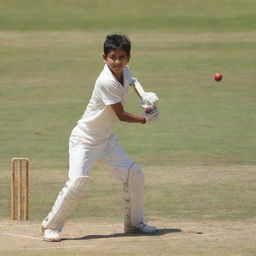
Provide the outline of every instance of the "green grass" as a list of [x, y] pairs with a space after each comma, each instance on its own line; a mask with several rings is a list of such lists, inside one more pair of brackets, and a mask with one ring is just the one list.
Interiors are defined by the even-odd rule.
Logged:
[[[159, 34], [153, 39], [147, 34], [143, 36], [135, 33], [130, 35], [134, 42], [133, 60], [129, 63], [135, 75], [141, 80], [147, 90], [155, 91], [160, 97], [159, 107], [161, 112], [161, 118], [154, 124], [146, 126], [119, 124], [116, 133], [120, 136], [122, 144], [132, 156], [147, 165], [166, 165], [171, 161], [178, 164], [185, 162], [194, 163], [255, 164], [255, 115], [254, 56], [256, 35], [252, 33], [240, 34], [198, 34], [194, 37], [186, 34]], [[0, 149], [3, 162], [15, 155], [25, 155], [34, 160], [35, 166], [48, 161], [52, 165], [66, 163], [68, 140], [71, 130], [81, 116], [91, 94], [94, 82], [103, 65], [100, 55], [102, 39], [106, 33], [100, 32], [89, 35], [77, 32], [40, 33], [36, 32], [1, 32], [3, 40], [1, 50], [2, 61], [1, 84], [1, 124], [2, 142], [5, 146]], [[132, 92], [127, 110], [139, 113], [139, 101]], [[224, 77], [222, 82], [217, 83], [212, 80], [213, 72], [221, 71]]]
[[29, 0], [13, 0], [9, 1], [1, 0], [0, 23], [0, 29], [7, 30], [53, 30], [87, 30], [92, 31], [100, 29], [126, 31], [157, 30], [188, 31], [192, 32], [197, 31], [254, 31], [256, 26], [254, 20], [256, 6], [255, 1], [251, 0], [242, 1], [220, 0], [211, 1], [193, 0], [192, 1], [186, 0], [181, 1], [173, 0], [158, 1], [148, 0], [134, 1], [114, 0], [110, 1], [104, 0], [98, 0], [94, 1], [88, 0], [77, 0], [73, 1], [69, 0], [57, 1], [59, 0], [49, 1], [39, 0], [35, 1]]
[[[150, 220], [155, 218], [185, 221], [243, 221], [255, 218], [255, 198], [254, 200], [256, 177], [254, 167], [246, 166], [218, 166], [174, 167], [162, 166], [160, 167], [150, 167], [144, 168], [145, 176], [145, 207], [146, 219]], [[85, 218], [88, 221], [97, 222], [104, 220], [111, 223], [123, 221], [123, 211], [124, 203], [122, 199], [122, 186], [101, 170], [93, 169], [91, 173], [93, 180], [90, 191], [88, 193], [86, 199], [81, 202], [70, 219], [80, 221]], [[43, 219], [49, 212], [56, 198], [66, 179], [66, 173], [55, 169], [32, 168], [31, 172], [30, 209], [30, 220], [39, 221]], [[6, 172], [1, 181], [1, 197], [0, 202], [2, 207], [0, 219], [5, 219], [10, 217], [10, 177]]]
[[[156, 92], [159, 96], [160, 119], [151, 125], [147, 126], [119, 123], [115, 131], [119, 135], [121, 143], [134, 160], [138, 161], [146, 171], [146, 177], [156, 168], [161, 174], [168, 173], [168, 182], [159, 185], [153, 184], [145, 188], [148, 198], [146, 206], [149, 210], [149, 216], [198, 220], [202, 218], [219, 220], [252, 218], [254, 204], [252, 195], [255, 182], [252, 171], [246, 173], [248, 179], [242, 182], [239, 175], [235, 180], [214, 183], [210, 178], [206, 176], [207, 183], [199, 184], [183, 184], [182, 179], [176, 184], [169, 185], [173, 174], [178, 176], [179, 170], [189, 167], [195, 172], [194, 176], [199, 178], [204, 175], [196, 171], [198, 166], [206, 166], [221, 167], [226, 175], [225, 167], [240, 166], [244, 170], [245, 166], [255, 166], [255, 109], [255, 46], [256, 38], [254, 16], [256, 8], [255, 1], [145, 1], [66, 1], [2, 1], [0, 13], [0, 112], [1, 120], [0, 125], [1, 141], [0, 153], [1, 187], [1, 206], [3, 210], [0, 218], [7, 218], [9, 211], [9, 173], [10, 159], [14, 156], [30, 157], [31, 163], [32, 189], [31, 215], [34, 220], [40, 219], [47, 213], [60, 188], [65, 180], [68, 163], [68, 139], [71, 131], [82, 114], [89, 100], [95, 80], [102, 68], [102, 43], [107, 33], [115, 32], [126, 32], [133, 42], [131, 68], [135, 76], [141, 81], [146, 90]], [[106, 181], [97, 183], [89, 197], [89, 206], [77, 212], [73, 217], [119, 218], [121, 213], [119, 192], [122, 188], [105, 177]], [[126, 110], [140, 114], [139, 101], [132, 91]], [[212, 77], [215, 72], [223, 72], [223, 81], [219, 83], [214, 82]], [[105, 204], [107, 211], [102, 215], [101, 204]], [[94, 176], [100, 176], [96, 169]], [[230, 178], [233, 172], [227, 171]], [[41, 172], [45, 177], [41, 181]], [[186, 172], [183, 179], [187, 179]]]

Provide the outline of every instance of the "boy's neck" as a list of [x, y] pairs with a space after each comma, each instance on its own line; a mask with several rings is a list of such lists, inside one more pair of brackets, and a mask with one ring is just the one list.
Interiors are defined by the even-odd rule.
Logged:
[[120, 75], [122, 76], [116, 77], [116, 78], [123, 86], [123, 74]]
[[116, 74], [112, 72], [114, 71], [111, 71], [114, 76], [122, 85], [123, 83], [123, 72], [119, 74]]

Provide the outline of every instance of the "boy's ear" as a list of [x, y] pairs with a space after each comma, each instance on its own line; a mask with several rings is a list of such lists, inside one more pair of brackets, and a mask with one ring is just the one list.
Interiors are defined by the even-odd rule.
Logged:
[[102, 56], [104, 61], [105, 63], [107, 58], [107, 57], [104, 53]]
[[131, 53], [128, 57], [128, 62], [129, 62], [131, 58]]

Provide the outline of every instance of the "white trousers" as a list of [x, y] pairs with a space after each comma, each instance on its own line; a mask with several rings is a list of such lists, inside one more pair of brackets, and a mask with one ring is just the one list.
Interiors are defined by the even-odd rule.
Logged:
[[105, 141], [99, 145], [95, 145], [88, 147], [86, 143], [83, 143], [83, 138], [78, 136], [81, 131], [79, 127], [75, 127], [70, 137], [69, 146], [69, 179], [73, 180], [81, 176], [90, 176], [89, 172], [92, 166], [95, 165], [101, 169], [108, 172], [122, 183], [127, 183], [128, 175], [129, 170], [134, 163], [129, 157], [125, 150], [119, 145], [118, 138], [113, 134]]
[[143, 174], [139, 166], [129, 158], [128, 154], [124, 150], [119, 144], [116, 136], [112, 135], [104, 142], [90, 147], [84, 142], [80, 128], [76, 127], [72, 132], [70, 139], [69, 150], [70, 161], [69, 166], [69, 180], [59, 194], [52, 208], [52, 210], [44, 220], [42, 224], [44, 228], [51, 228], [61, 231], [67, 218], [70, 216], [80, 200], [85, 196], [85, 193], [88, 188], [89, 172], [94, 163], [102, 169], [107, 171], [117, 179], [124, 185], [125, 215], [125, 226], [129, 227], [131, 225], [135, 226], [143, 221], [144, 212], [143, 211], [144, 206], [143, 197]]

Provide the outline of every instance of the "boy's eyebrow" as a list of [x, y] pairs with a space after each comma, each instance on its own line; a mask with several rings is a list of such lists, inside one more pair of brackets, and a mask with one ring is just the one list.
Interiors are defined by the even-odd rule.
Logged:
[[[117, 56], [116, 54], [114, 53], [110, 53], [109, 56]], [[118, 55], [118, 56], [123, 57], [123, 56], [127, 56], [127, 54], [123, 53], [125, 54]]]

